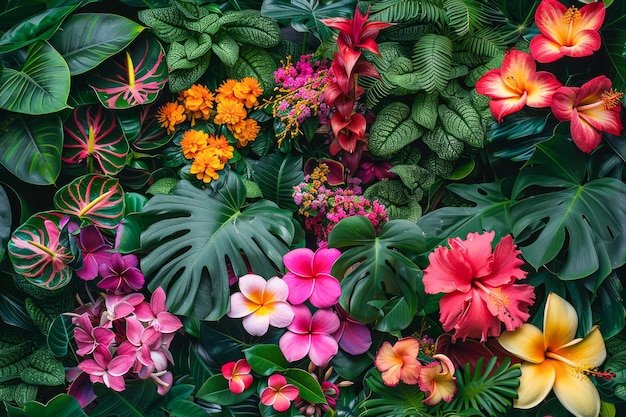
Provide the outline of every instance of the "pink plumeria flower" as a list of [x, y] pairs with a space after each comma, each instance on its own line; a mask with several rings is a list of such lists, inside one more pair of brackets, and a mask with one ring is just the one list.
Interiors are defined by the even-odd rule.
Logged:
[[355, 320], [338, 304], [335, 307], [338, 316], [340, 320], [340, 328], [332, 335], [337, 341], [342, 350], [352, 355], [357, 355], [367, 352], [372, 343], [371, 334], [369, 328], [364, 324]]
[[102, 314], [100, 326], [109, 327], [112, 321], [129, 316], [131, 314], [135, 312], [135, 307], [145, 300], [143, 294], [137, 293], [133, 293], [125, 295], [113, 294], [106, 294], [105, 305], [107, 311]]
[[231, 297], [230, 302], [231, 308], [227, 315], [232, 318], [243, 318], [243, 327], [250, 335], [261, 336], [268, 332], [269, 325], [279, 328], [287, 327], [292, 322], [294, 315], [291, 306], [287, 301], [289, 289], [285, 281], [277, 277], [273, 277], [266, 281], [263, 277], [253, 274], [248, 274], [239, 278], [238, 282], [241, 292], [234, 293]]
[[98, 276], [98, 271], [99, 265], [107, 261], [112, 255], [109, 251], [113, 247], [106, 242], [100, 230], [94, 225], [88, 225], [81, 228], [76, 240], [79, 248], [82, 254], [83, 264], [81, 269], [76, 271], [76, 275], [83, 280], [92, 280]]
[[124, 294], [134, 291], [140, 290], [143, 286], [145, 282], [144, 275], [137, 267], [139, 263], [137, 256], [132, 254], [124, 255], [117, 252], [112, 254], [110, 258], [104, 263], [100, 264], [98, 268], [99, 274], [103, 279], [96, 285], [100, 288]]
[[228, 382], [230, 391], [236, 394], [240, 394], [251, 386], [253, 382], [253, 377], [250, 373], [252, 369], [246, 359], [240, 359], [239, 361], [226, 363], [221, 367], [221, 371], [224, 377]]
[[166, 295], [164, 291], [160, 286], [153, 293], [151, 297], [150, 304], [143, 302], [136, 306], [134, 313], [141, 322], [146, 322], [148, 326], [151, 326], [161, 333], [173, 333], [182, 327], [182, 323], [178, 317], [167, 311], [166, 302]]
[[90, 375], [90, 379], [92, 383], [100, 382], [117, 392], [122, 392], [125, 388], [124, 376], [129, 370], [134, 362], [134, 357], [125, 355], [119, 355], [112, 359], [109, 349], [101, 345], [93, 351], [93, 359], [88, 359], [78, 364], [78, 367]]
[[94, 328], [88, 313], [83, 313], [83, 314], [73, 318], [72, 321], [76, 326], [74, 329], [74, 338], [78, 348], [76, 352], [78, 355], [83, 356], [90, 354], [95, 350], [97, 346], [102, 345], [107, 348], [115, 338], [115, 334], [109, 329], [98, 326]]
[[121, 355], [133, 356], [137, 360], [132, 371], [138, 373], [143, 367], [147, 367], [151, 372], [156, 366], [151, 354], [154, 349], [158, 348], [161, 344], [161, 334], [152, 327], [144, 328], [143, 324], [134, 316], [130, 316], [125, 319], [126, 325], [126, 340], [122, 342], [118, 348], [117, 353]]
[[279, 344], [280, 349], [289, 362], [293, 362], [301, 359], [308, 355], [311, 361], [318, 366], [325, 366], [330, 360], [338, 351], [338, 343], [332, 335], [339, 329], [340, 325], [339, 317], [330, 309], [323, 309], [317, 310], [313, 316], [306, 305], [297, 305], [292, 307], [295, 314], [294, 320], [280, 339]]
[[336, 249], [319, 248], [315, 253], [309, 248], [298, 248], [287, 253], [283, 258], [284, 265], [289, 271], [283, 277], [289, 288], [289, 294], [288, 301], [293, 304], [300, 304], [309, 300], [313, 306], [320, 308], [327, 308], [336, 304], [341, 294], [340, 282], [330, 274], [333, 264], [342, 253]]
[[299, 390], [296, 386], [287, 383], [286, 379], [283, 375], [277, 374], [269, 376], [268, 383], [268, 387], [262, 391], [260, 399], [264, 405], [273, 407], [277, 412], [283, 412], [289, 409], [291, 405], [291, 401], [293, 401], [299, 396]]

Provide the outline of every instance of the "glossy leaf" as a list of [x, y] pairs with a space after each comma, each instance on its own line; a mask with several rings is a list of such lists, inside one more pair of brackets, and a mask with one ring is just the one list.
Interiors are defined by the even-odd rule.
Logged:
[[284, 155], [280, 153], [273, 153], [255, 161], [251, 161], [253, 179], [256, 181], [264, 197], [277, 203], [279, 207], [296, 211], [297, 207], [292, 197], [293, 191], [293, 187], [303, 181], [304, 175], [302, 168], [302, 158], [294, 155]]
[[0, 262], [4, 257], [5, 253], [6, 245], [9, 239], [11, 232], [12, 214], [11, 205], [7, 194], [4, 188], [0, 183]]
[[29, 46], [25, 60], [19, 62], [20, 69], [4, 67], [0, 73], [0, 108], [18, 113], [31, 114], [44, 114], [57, 112], [67, 108], [67, 101], [70, 89], [70, 72], [62, 56], [49, 44], [43, 41], [38, 41]]
[[75, 216], [85, 222], [91, 223], [103, 229], [114, 229], [122, 219], [125, 209], [124, 192], [117, 179], [94, 174], [90, 174], [77, 178], [69, 184], [58, 190], [54, 197], [54, 204], [56, 208], [64, 213]]
[[168, 135], [166, 130], [161, 127], [155, 114], [157, 109], [155, 104], [145, 106], [135, 107], [122, 112], [116, 112], [117, 117], [132, 148], [141, 152], [145, 152], [154, 150], [164, 146], [170, 142], [172, 135]]
[[87, 13], [70, 16], [61, 27], [49, 41], [66, 61], [72, 75], [82, 74], [96, 67], [108, 58], [125, 49], [145, 28], [133, 21], [122, 16], [106, 13]]
[[45, 41], [51, 38], [63, 21], [79, 4], [69, 6], [50, 8], [33, 15], [27, 19], [21, 21], [3, 34], [0, 38], [0, 54], [10, 52], [29, 45], [36, 41], [42, 40]]
[[56, 212], [36, 214], [14, 231], [8, 245], [9, 257], [16, 272], [22, 275], [33, 284], [51, 290], [67, 285], [71, 279], [72, 271], [69, 265], [74, 259], [71, 249], [61, 244], [61, 229], [58, 222], [63, 218], [63, 214]]
[[0, 320], [9, 325], [31, 331], [35, 330], [33, 323], [25, 308], [23, 301], [8, 293], [0, 293]]
[[377, 369], [371, 368], [364, 378], [365, 385], [370, 389], [372, 393], [365, 401], [361, 402], [360, 407], [363, 410], [358, 415], [364, 417], [379, 416], [377, 417], [396, 416], [428, 415], [426, 405], [422, 403], [426, 395], [420, 390], [418, 385], [409, 385], [401, 383], [394, 387], [384, 384], [380, 373]]
[[289, 362], [285, 358], [279, 347], [276, 345], [269, 344], [265, 345], [262, 344], [253, 346], [244, 350], [245, 356], [253, 371], [264, 376], [269, 376], [276, 372], [285, 370], [289, 366]]
[[126, 382], [126, 389], [122, 392], [117, 392], [107, 388], [102, 384], [94, 384], [94, 388], [97, 395], [97, 404], [94, 404], [94, 408], [90, 410], [89, 417], [108, 417], [113, 415], [117, 417], [161, 417], [166, 404], [165, 397], [158, 394], [155, 383], [151, 380], [135, 380]]
[[78, 417], [87, 416], [76, 399], [70, 395], [64, 394], [59, 394], [46, 403], [45, 405], [37, 401], [28, 402], [21, 407], [16, 407], [7, 404], [7, 417]]
[[256, 384], [253, 385], [239, 394], [234, 394], [229, 387], [228, 380], [221, 374], [215, 374], [206, 380], [195, 395], [196, 398], [208, 402], [218, 404], [224, 406], [232, 405], [240, 403], [244, 401], [252, 395], [256, 389]]
[[69, 348], [71, 348], [71, 341], [74, 337], [73, 332], [74, 325], [72, 323], [72, 317], [61, 314], [56, 317], [52, 323], [47, 336], [47, 345], [51, 352], [57, 357], [63, 358], [68, 352]]
[[308, 372], [302, 369], [294, 368], [289, 368], [284, 373], [287, 382], [296, 386], [299, 390], [299, 396], [303, 399], [310, 402], [318, 404], [328, 404], [321, 389], [320, 384], [316, 378]]
[[122, 130], [114, 114], [100, 106], [86, 106], [75, 109], [64, 124], [65, 140], [63, 147], [63, 162], [74, 165], [84, 166], [89, 174], [95, 172], [111, 175], [118, 174], [125, 166], [129, 151], [129, 146]]
[[160, 43], [152, 35], [144, 34], [136, 39], [127, 50], [121, 53], [99, 68], [97, 73], [89, 82], [96, 93], [101, 103], [106, 107], [112, 109], [123, 109], [153, 102], [166, 83], [168, 74], [164, 51]]
[[149, 251], [142, 261], [142, 268], [146, 276], [151, 276], [149, 287], [153, 289], [160, 285], [168, 294], [167, 300], [170, 311], [176, 314], [190, 315], [207, 320], [217, 320], [229, 310], [228, 264], [230, 264], [236, 277], [248, 273], [249, 268], [261, 276], [274, 276], [282, 267], [282, 257], [288, 250], [295, 233], [290, 212], [278, 208], [275, 204], [265, 200], [255, 202], [244, 208], [246, 190], [239, 176], [232, 174], [227, 177], [226, 183], [215, 198], [210, 197], [187, 181], [180, 181], [170, 194], [155, 195], [147, 204], [142, 212], [147, 216], [158, 218], [141, 236], [142, 247]]
[[[411, 278], [420, 273], [418, 267], [407, 257], [425, 251], [424, 234], [416, 224], [407, 220], [395, 220], [385, 223], [378, 234], [369, 220], [363, 216], [353, 216], [342, 220], [334, 227], [329, 236], [328, 245], [334, 248], [347, 248], [337, 260], [332, 268], [332, 276], [343, 277], [341, 281], [342, 293], [339, 301], [352, 318], [364, 323], [368, 323], [384, 318], [384, 312], [379, 306], [379, 301], [387, 301], [391, 294], [403, 299], [409, 309], [417, 310], [417, 290], [415, 280]], [[412, 271], [409, 273], [397, 273], [402, 267]], [[405, 326], [409, 323], [400, 323]]]

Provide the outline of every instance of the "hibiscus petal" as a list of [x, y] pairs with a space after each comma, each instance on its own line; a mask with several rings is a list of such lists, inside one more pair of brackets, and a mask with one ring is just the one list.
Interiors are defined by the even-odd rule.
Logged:
[[606, 358], [607, 355], [604, 341], [599, 329], [598, 326], [594, 326], [588, 335], [584, 338], [555, 351], [554, 353], [565, 358], [574, 363], [581, 366], [598, 366], [602, 364]]
[[574, 110], [572, 117], [570, 128], [571, 137], [573, 141], [580, 150], [586, 153], [590, 153], [599, 146], [602, 140], [602, 133], [591, 125], [588, 121], [589, 120], [584, 114]]
[[526, 82], [536, 71], [536, 64], [531, 55], [527, 53], [513, 49], [508, 52], [503, 61], [500, 69], [503, 82], [509, 86], [513, 91], [518, 91], [518, 96], [522, 91], [526, 90]]
[[561, 44], [558, 43], [540, 34], [533, 38], [530, 43], [530, 50], [533, 57], [537, 62], [544, 63], [548, 63], [556, 61], [564, 56], [561, 50]]
[[449, 331], [455, 329], [454, 339], [460, 339], [465, 340], [466, 337], [478, 338], [482, 341], [486, 340], [488, 336], [497, 336], [500, 334], [501, 324], [499, 320], [491, 314], [487, 305], [481, 297], [479, 291], [472, 289], [472, 291], [467, 293], [457, 292], [446, 294], [440, 301], [440, 320], [445, 331]]
[[326, 274], [319, 274], [315, 280], [315, 284], [309, 300], [313, 306], [320, 308], [327, 308], [335, 305], [341, 296], [341, 287], [339, 281], [333, 276]]
[[311, 346], [311, 338], [308, 334], [302, 335], [297, 334], [287, 331], [281, 337], [279, 341], [279, 347], [286, 359], [290, 362], [294, 362], [303, 358], [307, 355]]
[[500, 123], [503, 121], [504, 117], [522, 110], [525, 105], [527, 100], [527, 95], [525, 91], [521, 96], [513, 98], [505, 99], [498, 99], [500, 100], [493, 99], [489, 102], [489, 106], [493, 116]]
[[580, 10], [581, 18], [575, 30], [584, 31], [582, 30], [597, 31], [602, 27], [606, 12], [605, 5], [601, 2], [594, 2], [582, 7]]
[[601, 45], [601, 38], [597, 30], [586, 30], [578, 33], [574, 36], [572, 41], [573, 45], [571, 46], [562, 46], [561, 51], [562, 55], [578, 58], [593, 55], [594, 51], [599, 50]]
[[527, 79], [526, 84], [527, 100], [526, 105], [535, 108], [541, 108], [550, 107], [553, 96], [558, 89], [562, 86], [561, 82], [557, 80], [555, 76], [551, 73], [543, 71], [538, 71]]
[[551, 361], [545, 361], [541, 363], [535, 364], [526, 362], [521, 365], [521, 369], [520, 384], [517, 390], [518, 397], [514, 402], [514, 408], [526, 409], [533, 408], [544, 400], [550, 392], [554, 384], [556, 373]]
[[542, 331], [532, 324], [526, 323], [514, 331], [508, 331], [501, 334], [498, 340], [502, 347], [512, 354], [526, 361], [537, 364], [545, 361], [545, 351]]
[[309, 357], [314, 364], [318, 366], [325, 366], [338, 351], [338, 345], [336, 340], [329, 334], [314, 334], [311, 338], [311, 345], [308, 353]]
[[564, 407], [573, 414], [578, 417], [597, 417], [600, 412], [600, 407], [601, 403], [598, 391], [590, 379], [581, 373], [576, 373], [570, 366], [558, 361], [552, 361], [556, 372], [556, 377], [553, 388], [556, 396]]
[[518, 98], [522, 95], [517, 91], [513, 89], [507, 84], [504, 82], [500, 69], [492, 69], [485, 73], [476, 83], [475, 88], [478, 93], [494, 99], [501, 99]]
[[482, 284], [492, 287], [499, 287], [513, 282], [517, 279], [524, 279], [528, 273], [519, 268], [525, 263], [520, 257], [521, 253], [514, 243], [512, 235], [505, 235], [497, 245], [494, 251], [491, 266], [490, 274], [480, 279]]
[[466, 292], [470, 290], [473, 278], [471, 266], [463, 256], [462, 254], [444, 247], [437, 247], [429, 256], [429, 265], [424, 271], [424, 275], [422, 280], [427, 294], [448, 293], [456, 291]]
[[563, 19], [567, 9], [567, 7], [556, 0], [543, 0], [536, 9], [535, 16], [535, 23], [543, 36], [561, 45], [565, 44], [567, 40], [569, 25], [563, 25]]
[[572, 341], [575, 337], [578, 326], [578, 317], [576, 311], [572, 305], [555, 293], [550, 293], [547, 298], [545, 307], [543, 329], [545, 350], [554, 351], [562, 347]]
[[560, 121], [571, 121], [577, 94], [580, 88], [578, 87], [560, 87], [555, 93], [551, 102], [551, 110], [555, 116]]

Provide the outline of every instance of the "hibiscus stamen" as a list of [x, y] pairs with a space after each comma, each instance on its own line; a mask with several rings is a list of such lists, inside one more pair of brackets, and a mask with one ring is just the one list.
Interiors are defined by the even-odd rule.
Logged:
[[621, 99], [624, 94], [612, 88], [611, 90], [605, 91], [601, 94], [601, 98], [603, 102], [602, 110], [610, 110], [616, 107], [621, 104]]
[[481, 283], [477, 281], [474, 281], [473, 284], [474, 285], [489, 295], [490, 300], [493, 305], [506, 316], [513, 318], [508, 309], [510, 301], [507, 295], [502, 293], [501, 289], [497, 288], [493, 290], [491, 290], [486, 287]]
[[570, 46], [571, 42], [570, 43], [573, 28], [581, 19], [581, 14], [580, 10], [576, 7], [572, 5], [564, 14], [562, 20], [563, 24], [568, 26], [567, 46]]
[[608, 381], [616, 377], [616, 373], [615, 373], [608, 371], [602, 372], [597, 369], [597, 368], [594, 367], [583, 371], [586, 375], [593, 376], [597, 378], [599, 378], [604, 379]]

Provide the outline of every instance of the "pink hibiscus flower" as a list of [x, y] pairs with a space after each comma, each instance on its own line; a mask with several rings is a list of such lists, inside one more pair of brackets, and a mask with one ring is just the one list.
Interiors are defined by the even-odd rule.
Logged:
[[291, 251], [283, 257], [284, 266], [289, 270], [283, 277], [289, 288], [288, 301], [293, 304], [300, 304], [309, 300], [313, 306], [320, 308], [327, 308], [336, 304], [341, 294], [340, 282], [330, 274], [333, 264], [342, 253], [336, 249], [319, 248], [315, 253], [309, 248], [300, 248]]
[[446, 293], [440, 300], [440, 320], [445, 331], [456, 330], [452, 339], [471, 337], [485, 341], [488, 336], [500, 336], [502, 322], [508, 330], [513, 330], [523, 324], [529, 318], [528, 307], [534, 303], [534, 287], [525, 284], [521, 285], [514, 284], [515, 279], [524, 279], [527, 273], [520, 268], [524, 263], [518, 256], [520, 252], [513, 243], [513, 238], [508, 234], [498, 244], [493, 252], [491, 245], [495, 232], [482, 233], [469, 233], [465, 241], [459, 238], [449, 239], [450, 248], [440, 247], [429, 255], [430, 264], [424, 271], [423, 281], [426, 294]]

